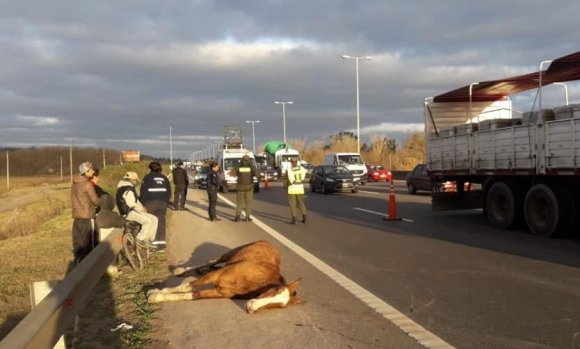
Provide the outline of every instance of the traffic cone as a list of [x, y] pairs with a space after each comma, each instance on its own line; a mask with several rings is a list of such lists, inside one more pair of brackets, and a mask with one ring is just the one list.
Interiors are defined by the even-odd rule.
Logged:
[[264, 188], [265, 190], [269, 189], [268, 180], [268, 175], [266, 171], [265, 173], [264, 184]]
[[398, 218], [397, 215], [397, 211], [395, 193], [394, 184], [392, 179], [390, 182], [389, 205], [388, 210], [388, 217], [384, 217], [383, 219], [389, 221], [395, 221], [402, 220], [402, 218]]

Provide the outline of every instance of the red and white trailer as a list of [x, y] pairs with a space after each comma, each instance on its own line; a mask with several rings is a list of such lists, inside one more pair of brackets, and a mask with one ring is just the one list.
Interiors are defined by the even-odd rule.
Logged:
[[[541, 109], [541, 87], [558, 82], [580, 80], [580, 51], [563, 57], [542, 63], [538, 72], [502, 79], [477, 82], [425, 100], [425, 117], [427, 148], [427, 161], [432, 182], [456, 181], [457, 192], [437, 192], [432, 195], [433, 210], [481, 208], [492, 225], [504, 229], [527, 226], [532, 233], [542, 236], [555, 236], [580, 231], [580, 104], [566, 105], [552, 109]], [[521, 113], [513, 111], [510, 96], [531, 89], [538, 89], [538, 101], [536, 111]]]

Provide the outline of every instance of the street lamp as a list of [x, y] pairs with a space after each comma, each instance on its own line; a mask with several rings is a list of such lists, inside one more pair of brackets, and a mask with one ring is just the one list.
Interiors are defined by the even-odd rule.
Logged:
[[341, 58], [344, 59], [355, 59], [356, 65], [356, 99], [357, 131], [357, 154], [360, 150], [360, 113], [359, 92], [359, 59], [369, 60], [373, 60], [371, 56], [364, 56], [366, 57], [356, 56], [342, 55]]
[[565, 95], [566, 105], [569, 105], [569, 101], [567, 85], [565, 83], [559, 82], [554, 82], [554, 85], [560, 85], [564, 87], [565, 91]]
[[283, 140], [286, 145], [286, 129], [285, 106], [286, 104], [290, 104], [290, 105], [294, 103], [293, 101], [286, 101], [284, 102], [278, 101], [273, 102], [276, 104], [280, 104], [282, 105], [283, 115]]
[[253, 147], [253, 153], [256, 154], [255, 136], [255, 126], [254, 128], [255, 123], [260, 123], [260, 120], [247, 120], [246, 123], [251, 123], [252, 125], [252, 129]]

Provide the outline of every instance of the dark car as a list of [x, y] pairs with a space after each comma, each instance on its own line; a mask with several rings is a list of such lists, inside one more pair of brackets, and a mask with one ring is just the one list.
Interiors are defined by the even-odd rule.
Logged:
[[406, 183], [409, 194], [415, 194], [419, 190], [432, 192], [432, 186], [431, 179], [429, 175], [429, 171], [426, 164], [419, 164], [406, 176]]
[[278, 178], [278, 171], [274, 168], [270, 166], [261, 166], [260, 169], [260, 179], [263, 183], [266, 179], [266, 173], [267, 175], [267, 180], [270, 181], [276, 181]]
[[302, 160], [301, 165], [306, 171], [306, 178], [310, 178], [312, 171], [312, 170], [314, 167], [313, 165]]
[[318, 166], [313, 168], [310, 178], [310, 188], [312, 192], [319, 191], [325, 194], [332, 192], [338, 192], [349, 191], [353, 193], [357, 193], [360, 179], [353, 176], [353, 174], [345, 167], [341, 165], [325, 165], [323, 166]]
[[204, 166], [198, 168], [194, 176], [194, 187], [200, 188], [204, 188], [207, 187], [207, 176], [210, 170], [209, 166]]

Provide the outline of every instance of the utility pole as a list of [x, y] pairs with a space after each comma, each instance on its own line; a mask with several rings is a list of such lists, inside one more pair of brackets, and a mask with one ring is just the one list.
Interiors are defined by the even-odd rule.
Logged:
[[173, 155], [172, 138], [172, 128], [170, 125], [169, 129], [169, 133], [170, 147], [170, 169], [174, 168], [173, 167]]
[[6, 154], [6, 168], [7, 174], [6, 172], [7, 184], [7, 191], [11, 190], [10, 189], [9, 172], [9, 152], [7, 149]]
[[62, 184], [63, 181], [63, 158], [61, 154], [60, 159], [60, 180]]
[[103, 167], [104, 169], [106, 166], [106, 161], [105, 152], [105, 148], [103, 147], [102, 151]]
[[73, 180], [73, 142], [72, 138], [70, 138], [69, 153], [70, 172], [70, 181], [72, 184]]

